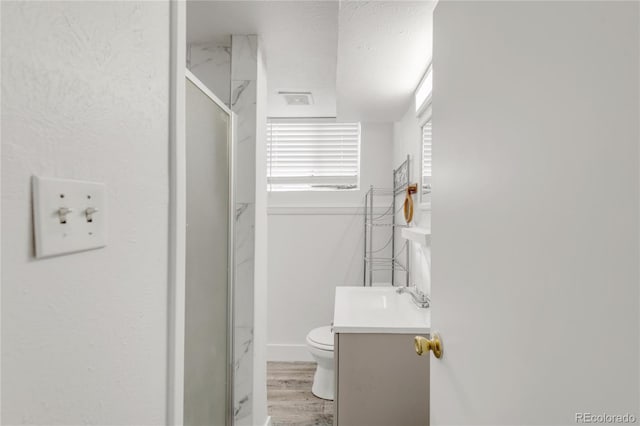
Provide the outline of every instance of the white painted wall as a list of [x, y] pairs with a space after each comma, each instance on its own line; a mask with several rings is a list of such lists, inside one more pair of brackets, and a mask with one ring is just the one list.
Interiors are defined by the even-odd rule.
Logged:
[[[410, 155], [410, 168], [411, 182], [421, 183], [422, 126], [424, 119], [416, 116], [413, 99], [411, 104], [402, 118], [399, 122], [394, 123], [393, 152], [393, 164], [396, 168]], [[416, 243], [410, 242], [410, 284], [415, 285], [423, 291], [430, 295], [431, 259], [430, 248]], [[417, 227], [430, 228], [431, 204], [430, 195], [421, 198], [418, 194], [414, 197], [415, 207], [412, 225]], [[396, 216], [398, 223], [406, 223], [401, 210]], [[405, 240], [397, 237], [397, 243], [403, 244]]]
[[434, 148], [432, 328], [442, 333], [445, 357], [431, 361], [431, 423], [457, 425], [576, 424], [575, 412], [640, 415], [639, 361], [640, 355], [639, 227], [640, 5], [636, 2], [444, 2], [438, 4], [434, 17]]
[[268, 356], [270, 360], [311, 360], [308, 352], [304, 346], [306, 334], [313, 328], [330, 324], [333, 316], [335, 286], [362, 285], [364, 224], [361, 207], [364, 203], [364, 195], [369, 186], [391, 187], [391, 168], [393, 129], [392, 123], [362, 123], [361, 162], [361, 185], [358, 191], [276, 192], [269, 193], [268, 242], [269, 263], [268, 322]]
[[[165, 423], [167, 390], [167, 317], [169, 82], [169, 2], [2, 2], [2, 410], [2, 424], [64, 424], [157, 425]], [[110, 214], [108, 246], [103, 249], [42, 260], [33, 259], [30, 182], [32, 174], [106, 182]]]

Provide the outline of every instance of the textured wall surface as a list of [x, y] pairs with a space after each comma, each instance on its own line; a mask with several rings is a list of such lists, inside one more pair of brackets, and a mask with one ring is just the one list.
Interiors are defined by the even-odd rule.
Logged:
[[[166, 397], [167, 309], [169, 30], [169, 2], [2, 2], [2, 424], [63, 424], [156, 425], [165, 423]], [[107, 248], [41, 260], [33, 259], [30, 182], [31, 174], [106, 182], [110, 214]]]

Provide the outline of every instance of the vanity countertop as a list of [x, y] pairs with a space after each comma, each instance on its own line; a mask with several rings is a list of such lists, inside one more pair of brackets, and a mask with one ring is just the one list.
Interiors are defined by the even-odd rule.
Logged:
[[430, 308], [418, 308], [413, 302], [409, 294], [400, 294], [396, 293], [397, 287], [336, 287], [333, 329], [335, 333], [381, 333], [404, 334], [428, 334], [430, 330]]

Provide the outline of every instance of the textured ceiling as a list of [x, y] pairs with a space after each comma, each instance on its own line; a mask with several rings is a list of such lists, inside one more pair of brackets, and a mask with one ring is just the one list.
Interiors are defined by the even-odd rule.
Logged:
[[338, 116], [345, 120], [394, 121], [400, 119], [409, 106], [413, 92], [428, 65], [432, 52], [432, 18], [433, 2], [387, 1], [343, 1], [340, 6], [338, 32], [337, 80], [336, 84]]
[[[409, 105], [412, 92], [425, 69], [431, 54], [431, 15], [433, 1], [383, 1], [191, 1], [187, 2], [187, 41], [193, 43], [206, 43], [225, 39], [230, 34], [259, 34], [262, 40], [267, 62], [269, 93], [269, 116], [337, 116], [341, 119], [368, 121], [394, 121], [400, 118]], [[298, 91], [313, 92], [314, 105], [309, 107], [286, 106], [277, 91]]]

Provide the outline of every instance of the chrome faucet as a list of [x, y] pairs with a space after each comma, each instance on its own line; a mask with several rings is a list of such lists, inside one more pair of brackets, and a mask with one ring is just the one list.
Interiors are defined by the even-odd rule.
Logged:
[[420, 308], [427, 308], [430, 306], [430, 302], [429, 297], [415, 286], [409, 287], [400, 287], [395, 291], [399, 294], [407, 293], [411, 295], [413, 302]]

